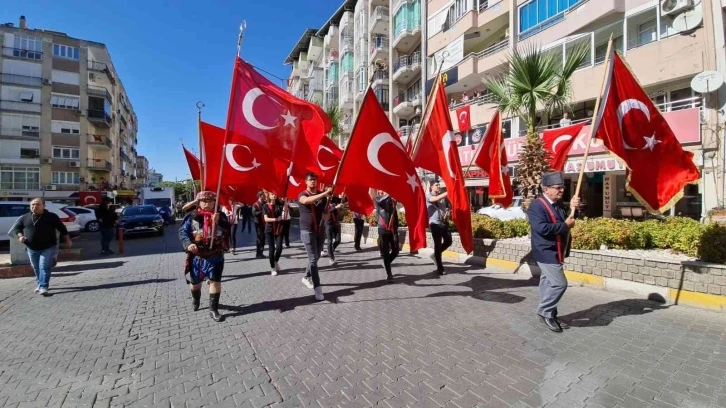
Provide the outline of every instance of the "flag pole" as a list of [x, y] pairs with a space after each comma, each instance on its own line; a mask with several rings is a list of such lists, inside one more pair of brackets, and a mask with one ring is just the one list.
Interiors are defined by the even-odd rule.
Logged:
[[441, 73], [445, 60], [448, 55], [448, 51], [444, 50], [441, 56], [442, 58], [441, 62], [438, 66], [434, 78], [434, 80], [430, 94], [427, 97], [425, 107], [420, 126], [416, 133], [413, 143], [410, 156], [413, 161], [421, 144], [420, 143], [421, 135], [425, 126], [425, 122], [427, 122], [433, 109], [432, 99], [438, 90], [438, 86], [440, 86], [441, 80]]
[[[352, 138], [355, 133], [360, 117], [360, 110], [359, 110], [354, 123], [348, 143], [344, 151], [334, 177], [334, 179], [332, 187], [332, 191], [334, 191], [337, 185], [338, 177], [348, 153]], [[375, 74], [386, 67], [382, 60], [378, 59], [371, 64], [374, 66], [373, 72], [369, 78], [369, 79], [365, 94], [369, 91], [375, 78]]]
[[[611, 34], [608, 44], [605, 63], [605, 69], [601, 83], [601, 88], [595, 103], [593, 116], [586, 145], [586, 148], [584, 153], [576, 187], [573, 197], [579, 197], [586, 165], [590, 150], [592, 138], [597, 126], [596, 119], [599, 114], [600, 106], [607, 79], [613, 43], [613, 34]], [[570, 218], [573, 218], [576, 210], [574, 207], [570, 209]]]
[[201, 129], [201, 111], [205, 106], [202, 101], [197, 101], [196, 106], [198, 111], [197, 118], [198, 130], [198, 134], [200, 153], [199, 161], [200, 171], [200, 185], [203, 190], [204, 170], [203, 162], [202, 162], [204, 155], [204, 147], [202, 134]]

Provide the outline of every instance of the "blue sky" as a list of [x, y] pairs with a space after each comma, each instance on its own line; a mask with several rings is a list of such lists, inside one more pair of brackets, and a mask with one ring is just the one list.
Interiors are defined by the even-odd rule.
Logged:
[[[238, 29], [241, 21], [246, 19], [247, 25], [241, 56], [253, 64], [282, 78], [288, 78], [290, 68], [282, 63], [306, 28], [322, 26], [342, 2], [338, 0], [244, 0], [240, 1], [218, 0], [197, 1], [187, 0], [128, 0], [82, 1], [60, 0], [6, 0], [0, 8], [0, 23], [11, 22], [17, 24], [20, 15], [26, 15], [29, 28], [40, 28], [63, 32], [71, 36], [105, 43], [110, 51], [114, 65], [125, 87], [139, 119], [139, 153], [148, 157], [151, 166], [163, 174], [165, 180], [189, 177], [179, 142], [181, 137], [187, 146], [198, 150], [195, 103], [200, 100], [204, 102], [203, 120], [219, 126], [225, 125]], [[270, 77], [279, 85], [280, 80]]]

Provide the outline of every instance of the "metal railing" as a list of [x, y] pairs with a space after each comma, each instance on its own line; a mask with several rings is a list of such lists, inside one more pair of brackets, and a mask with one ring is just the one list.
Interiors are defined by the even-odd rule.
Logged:
[[371, 14], [371, 21], [369, 24], [371, 28], [372, 28], [375, 23], [373, 20], [380, 19], [385, 19], [389, 18], [390, 14], [390, 11], [388, 7], [382, 6], [378, 6], [377, 5]]
[[412, 128], [412, 126], [401, 126], [399, 129], [399, 136], [403, 138], [404, 137], [409, 137], [413, 135]]
[[415, 16], [413, 21], [405, 20], [398, 22], [394, 28], [394, 41], [398, 40], [398, 38], [406, 34], [409, 34], [418, 29], [421, 29], [421, 21], [420, 16]]
[[389, 75], [388, 71], [377, 70], [373, 75], [373, 81], [384, 80], [384, 81], [389, 79]]
[[455, 101], [455, 103], [449, 105], [450, 110], [454, 110], [467, 105], [478, 104], [478, 105], [487, 104], [496, 104], [496, 98], [493, 94], [489, 93], [483, 95], [472, 97], [465, 101], [463, 100], [459, 101]]
[[4, 128], [0, 128], [0, 135], [4, 137], [13, 138], [40, 138], [41, 134], [40, 130], [33, 130], [18, 128], [8, 128], [2, 127]]
[[111, 103], [113, 103], [113, 98], [106, 88], [98, 88], [88, 87], [87, 90], [87, 94], [90, 96], [97, 96], [102, 97], [106, 99]]
[[[481, 59], [495, 54], [501, 51], [508, 49], [509, 45], [509, 37], [505, 37], [504, 39], [487, 47], [481, 51], [477, 52], [472, 52], [468, 54], [457, 63], [452, 66], [448, 69], [461, 65], [466, 62], [470, 59], [475, 58]], [[429, 79], [431, 79], [435, 73], [437, 69], [431, 69], [429, 73]]]
[[87, 109], [87, 114], [88, 120], [97, 123], [103, 123], [109, 126], [112, 124], [113, 120], [111, 116], [103, 110]]
[[92, 170], [96, 170], [111, 171], [112, 167], [110, 162], [104, 159], [93, 159], [89, 158], [87, 161], [87, 165], [88, 169]]
[[88, 60], [88, 64], [87, 66], [88, 70], [98, 71], [102, 72], [107, 70], [108, 68], [108, 64], [91, 60]]
[[41, 103], [16, 101], [0, 100], [0, 110], [6, 110], [24, 112], [41, 113]]
[[487, 0], [479, 0], [479, 5], [478, 9], [480, 13], [484, 11], [489, 8], [489, 1]]
[[41, 51], [30, 50], [19, 48], [7, 47], [3, 47], [3, 56], [12, 57], [30, 60], [37, 61], [41, 61], [43, 54]]
[[421, 53], [418, 51], [410, 55], [403, 55], [398, 58], [394, 63], [394, 74], [404, 69], [409, 68], [415, 68], [421, 66]]
[[8, 84], [24, 86], [35, 87], [42, 87], [42, 78], [38, 77], [10, 74], [4, 73], [0, 73], [0, 81], [4, 84]]
[[421, 99], [421, 93], [420, 91], [418, 92], [407, 92], [403, 93], [403, 92], [399, 93], [397, 97], [395, 98], [394, 99], [394, 107], [395, 107], [405, 102], [413, 102]]
[[373, 55], [379, 50], [387, 50], [389, 46], [389, 40], [387, 36], [381, 35], [377, 35], [371, 39], [370, 46], [370, 54]]
[[89, 135], [91, 134], [87, 135], [87, 143], [94, 145], [104, 145], [109, 148], [109, 149], [113, 147], [113, 144], [111, 140], [107, 136], [103, 135]]

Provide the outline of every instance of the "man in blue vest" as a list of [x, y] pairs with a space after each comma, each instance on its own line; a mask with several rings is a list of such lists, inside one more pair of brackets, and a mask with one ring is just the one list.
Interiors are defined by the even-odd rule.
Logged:
[[[564, 181], [562, 173], [558, 172], [544, 173], [542, 179], [543, 195], [532, 202], [528, 209], [527, 214], [531, 229], [531, 238], [532, 256], [541, 270], [539, 289], [540, 295], [540, 302], [537, 312], [541, 319], [549, 329], [555, 332], [560, 332], [569, 327], [557, 319], [557, 305], [567, 289], [568, 283], [564, 273], [563, 264], [568, 254], [570, 235], [570, 230], [575, 226], [575, 220], [569, 217], [561, 202], [564, 191]], [[570, 205], [576, 208], [579, 204], [579, 197], [572, 197]]]

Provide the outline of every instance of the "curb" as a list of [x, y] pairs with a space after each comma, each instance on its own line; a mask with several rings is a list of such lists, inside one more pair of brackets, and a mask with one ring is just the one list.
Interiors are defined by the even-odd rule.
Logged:
[[[28, 264], [24, 264], [22, 265], [13, 265], [4, 267], [0, 267], [0, 279], [7, 279], [27, 277], [34, 277], [35, 275], [32, 265]], [[55, 267], [58, 262], [70, 262], [83, 260], [83, 251], [80, 247], [76, 249], [61, 249], [53, 266]]]

